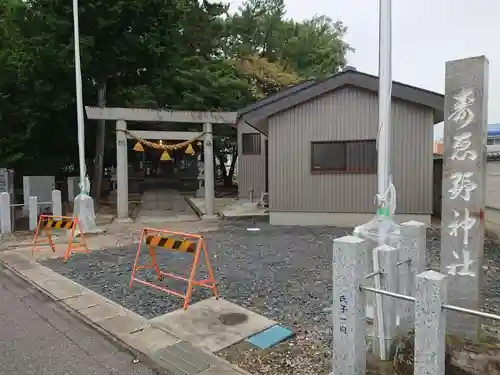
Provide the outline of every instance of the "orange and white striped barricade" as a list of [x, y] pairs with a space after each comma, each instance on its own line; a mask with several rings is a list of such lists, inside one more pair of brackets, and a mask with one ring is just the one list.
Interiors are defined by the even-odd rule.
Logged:
[[[201, 235], [178, 232], [160, 229], [148, 228], [144, 228], [140, 237], [135, 260], [132, 270], [132, 274], [130, 282], [130, 288], [136, 282], [163, 291], [167, 293], [184, 299], [184, 311], [188, 308], [192, 294], [192, 290], [194, 286], [199, 286], [211, 289], [214, 296], [218, 299], [218, 294], [212, 266], [209, 259], [208, 250], [205, 241]], [[156, 248], [160, 248], [176, 252], [188, 253], [192, 253], [194, 256], [189, 278], [161, 271], [157, 262], [156, 255]], [[161, 281], [163, 276], [187, 282], [187, 288], [185, 294], [169, 289], [164, 286], [136, 278], [136, 272], [143, 269], [153, 269], [156, 273], [157, 279]], [[208, 278], [204, 280], [196, 280], [198, 265], [203, 252]], [[139, 265], [141, 250], [144, 244], [148, 245], [150, 263], [143, 265]]]
[[[82, 252], [89, 253], [89, 251], [82, 231], [80, 234], [80, 243], [74, 243], [75, 233], [76, 229], [81, 229], [79, 223], [78, 218], [65, 216], [41, 215], [40, 216], [33, 241], [32, 254], [41, 250], [38, 246], [45, 243], [49, 244], [53, 252], [55, 252], [55, 246], [52, 237], [52, 229], [66, 230], [70, 231], [70, 234], [66, 251], [64, 257], [64, 262], [67, 262], [72, 252]], [[40, 239], [40, 229], [47, 235], [47, 239]]]

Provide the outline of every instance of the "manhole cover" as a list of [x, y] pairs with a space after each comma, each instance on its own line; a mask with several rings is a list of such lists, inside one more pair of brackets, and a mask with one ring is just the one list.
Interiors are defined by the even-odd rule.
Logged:
[[225, 325], [229, 325], [230, 326], [240, 324], [244, 322], [248, 319], [247, 315], [242, 313], [229, 313], [225, 314], [222, 314], [219, 318], [221, 322]]

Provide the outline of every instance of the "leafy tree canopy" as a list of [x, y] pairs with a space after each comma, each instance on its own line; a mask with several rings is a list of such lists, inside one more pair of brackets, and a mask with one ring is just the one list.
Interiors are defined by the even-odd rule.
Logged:
[[[345, 64], [345, 55], [351, 48], [342, 40], [347, 28], [341, 23], [320, 15], [301, 22], [285, 18], [286, 9], [283, 0], [248, 0], [235, 12], [231, 13], [226, 5], [205, 0], [80, 0], [79, 7], [81, 62], [85, 105], [96, 105], [98, 88], [106, 86], [106, 103], [110, 106], [204, 110], [236, 110], [260, 98], [312, 77], [323, 77], [336, 72]], [[55, 173], [67, 164], [77, 164], [77, 146], [72, 3], [66, 0], [0, 0], [0, 154], [0, 167], [16, 168], [21, 173]], [[219, 157], [235, 153], [234, 128], [220, 129], [216, 145]], [[86, 121], [87, 156], [93, 158], [89, 151], [95, 146], [97, 131], [92, 121]], [[113, 143], [108, 138], [106, 150], [114, 160]], [[107, 132], [112, 133], [112, 127], [108, 125]]]

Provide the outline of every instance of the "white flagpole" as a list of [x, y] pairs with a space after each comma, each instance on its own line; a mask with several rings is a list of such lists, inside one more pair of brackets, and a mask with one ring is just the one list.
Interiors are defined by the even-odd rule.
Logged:
[[74, 215], [78, 216], [79, 230], [82, 232], [98, 232], [96, 227], [94, 205], [92, 198], [90, 196], [90, 183], [88, 179], [85, 160], [85, 138], [82, 83], [80, 54], [79, 29], [78, 0], [73, 0], [74, 41], [75, 67], [75, 79], [76, 93], [77, 115], [78, 137], [80, 184], [80, 194], [75, 198], [74, 205]]
[[[379, 125], [377, 142], [378, 150], [378, 208], [377, 215], [390, 216], [389, 188], [391, 183], [391, 108], [392, 88], [391, 57], [392, 39], [392, 17], [391, 12], [392, 0], [379, 0], [379, 90], [378, 94], [379, 104]], [[375, 297], [378, 332], [377, 333], [379, 341], [380, 351], [379, 353], [382, 360], [389, 360], [385, 342], [382, 300], [381, 295], [377, 294]], [[385, 244], [387, 236], [387, 229], [383, 221], [379, 221], [379, 244]], [[374, 287], [380, 289], [381, 287], [380, 274], [374, 277]], [[373, 261], [374, 269], [379, 269], [378, 255], [374, 252]]]
[[74, 32], [74, 46], [75, 68], [76, 97], [77, 111], [78, 138], [79, 158], [80, 182], [81, 190], [86, 176], [85, 153], [85, 141], [84, 124], [83, 101], [82, 84], [80, 54], [79, 31], [78, 1], [79, 0], [73, 0], [73, 10]]
[[390, 161], [391, 155], [391, 113], [392, 79], [392, 66], [391, 62], [392, 58], [391, 54], [392, 44], [391, 10], [392, 4], [392, 0], [380, 0], [379, 41], [379, 123], [378, 150], [378, 194], [383, 197], [389, 188], [391, 172], [391, 165]]

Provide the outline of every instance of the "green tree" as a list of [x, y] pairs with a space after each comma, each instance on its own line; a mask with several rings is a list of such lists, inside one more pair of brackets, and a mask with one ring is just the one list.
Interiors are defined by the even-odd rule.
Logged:
[[[29, 8], [27, 2], [10, 0], [0, 2], [2, 20], [0, 50], [0, 133], [0, 161], [4, 166], [34, 172], [43, 165], [46, 172], [51, 173], [54, 166], [64, 163], [72, 158], [71, 142], [67, 143], [65, 137], [68, 127], [68, 121], [61, 122], [54, 112], [64, 112], [71, 98], [66, 91], [68, 81], [64, 80], [64, 71], [58, 69], [54, 57], [58, 53], [37, 45], [37, 35], [33, 31], [29, 22]], [[50, 66], [53, 70], [44, 69], [43, 66]]]
[[[167, 107], [176, 109], [235, 110], [253, 99], [247, 82], [234, 67], [220, 54], [220, 39], [225, 26], [219, 17], [226, 11], [225, 6], [192, 0], [171, 1], [149, 0], [132, 0], [110, 1], [83, 0], [79, 6], [81, 50], [85, 105], [95, 105], [98, 100], [97, 92], [106, 93], [105, 101], [111, 106], [130, 106]], [[24, 16], [18, 20], [25, 27], [23, 38], [26, 42], [20, 50], [36, 53], [36, 59], [31, 63], [33, 73], [21, 87], [28, 89], [35, 76], [40, 82], [39, 92], [43, 93], [33, 109], [44, 107], [45, 116], [34, 116], [32, 123], [36, 125], [29, 140], [45, 145], [45, 150], [53, 150], [54, 142], [69, 139], [60, 146], [70, 158], [75, 162], [76, 150], [76, 130], [74, 74], [73, 24], [71, 2], [60, 0], [31, 0], [23, 3]], [[97, 142], [97, 154], [101, 154], [104, 143], [104, 129], [101, 123], [97, 130], [91, 126], [86, 127], [87, 149]], [[44, 140], [50, 136], [40, 122], [43, 117], [56, 131], [53, 141]], [[59, 157], [60, 162], [53, 164], [57, 169], [68, 160]], [[35, 160], [42, 150], [34, 147], [32, 153]], [[15, 49], [8, 47], [8, 53], [13, 54]], [[17, 143], [24, 144], [28, 141], [24, 139]], [[99, 169], [94, 175], [101, 176]]]
[[346, 53], [354, 50], [342, 40], [347, 30], [343, 23], [339, 21], [333, 21], [329, 17], [323, 16], [316, 16], [308, 20], [301, 22], [297, 22], [289, 20], [284, 23], [284, 37], [285, 41], [279, 58], [285, 68], [291, 68], [302, 77], [307, 78], [320, 78], [336, 73], [346, 65]]
[[[236, 14], [227, 14], [227, 6], [200, 0], [80, 0], [79, 11], [84, 103], [88, 105], [106, 104], [110, 106], [165, 108], [192, 110], [236, 110], [255, 100], [312, 76], [321, 76], [333, 73], [345, 63], [345, 54], [349, 47], [342, 40], [346, 27], [321, 16], [301, 23], [286, 19], [283, 0], [248, 0]], [[77, 136], [74, 73], [73, 24], [71, 2], [64, 0], [0, 0], [0, 149], [0, 166], [13, 167], [22, 174], [43, 172], [55, 174], [68, 164], [77, 164]], [[112, 133], [112, 129], [89, 122], [86, 128], [87, 150], [94, 148], [101, 157], [103, 147], [113, 155], [114, 142], [105, 143], [105, 135]], [[217, 158], [221, 161], [236, 154], [234, 127], [218, 127], [215, 141]], [[224, 171], [226, 183], [231, 180], [231, 171]], [[101, 176], [100, 169], [96, 167], [94, 175]]]
[[[227, 16], [227, 30], [224, 47], [225, 53], [233, 59], [246, 59], [250, 56], [255, 60], [260, 58], [275, 66], [274, 70], [279, 70], [286, 74], [295, 74], [303, 79], [323, 77], [338, 72], [346, 63], [345, 54], [352, 49], [343, 39], [347, 29], [340, 21], [334, 21], [325, 16], [316, 16], [308, 20], [298, 22], [285, 18], [285, 7], [284, 0], [246, 0], [236, 13]], [[242, 66], [248, 63], [242, 62]]]

